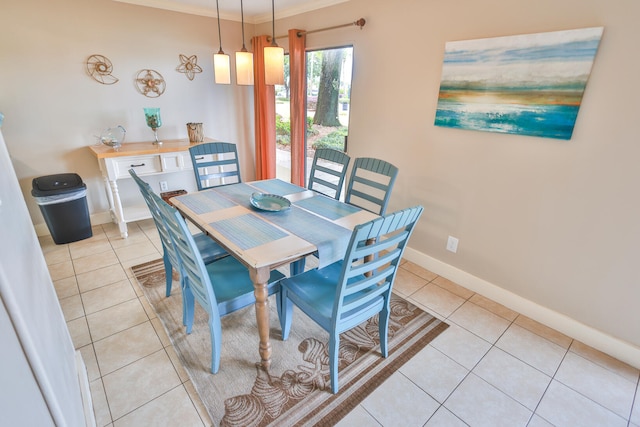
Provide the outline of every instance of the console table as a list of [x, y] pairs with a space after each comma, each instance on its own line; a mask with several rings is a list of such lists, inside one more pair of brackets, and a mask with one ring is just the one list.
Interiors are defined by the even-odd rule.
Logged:
[[[93, 145], [89, 147], [99, 162], [99, 167], [105, 183], [105, 187], [112, 218], [118, 225], [122, 238], [128, 237], [127, 223], [152, 217], [146, 205], [124, 207], [120, 197], [118, 186], [118, 179], [130, 179], [129, 169], [133, 168], [139, 176], [162, 174], [194, 169], [193, 168], [188, 148], [194, 145], [186, 139], [180, 140], [164, 140], [162, 145], [157, 145], [150, 142], [142, 142], [124, 143], [117, 151], [105, 145]], [[213, 139], [205, 138], [205, 142], [213, 142]]]

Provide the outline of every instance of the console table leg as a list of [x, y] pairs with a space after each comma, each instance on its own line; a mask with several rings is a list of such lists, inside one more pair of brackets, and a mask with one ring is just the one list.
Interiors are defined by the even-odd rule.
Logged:
[[116, 181], [111, 180], [109, 181], [111, 192], [111, 200], [113, 211], [115, 215], [116, 219], [122, 238], [128, 238], [128, 231], [126, 222], [124, 220], [124, 214], [122, 205], [119, 194], [118, 186]]

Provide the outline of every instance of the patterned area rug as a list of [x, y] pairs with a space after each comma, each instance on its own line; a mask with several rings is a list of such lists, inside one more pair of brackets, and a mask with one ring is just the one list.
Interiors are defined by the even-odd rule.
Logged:
[[222, 355], [219, 373], [210, 374], [211, 352], [207, 313], [196, 304], [193, 332], [187, 336], [182, 322], [182, 305], [179, 284], [174, 278], [172, 296], [165, 297], [165, 277], [162, 261], [158, 260], [133, 267], [136, 278], [141, 283], [145, 294], [161, 320], [182, 362], [216, 426], [256, 426], [333, 425], [346, 415], [395, 371], [449, 326], [396, 295], [392, 298], [392, 311], [389, 332], [389, 357], [382, 358], [379, 351], [377, 317], [340, 336], [339, 393], [335, 395], [330, 392], [328, 361], [328, 334], [299, 310], [295, 310], [290, 336], [287, 341], [281, 341], [281, 333], [273, 297], [270, 301], [272, 363], [268, 373], [258, 365], [258, 336], [254, 307], [250, 306], [222, 318]]

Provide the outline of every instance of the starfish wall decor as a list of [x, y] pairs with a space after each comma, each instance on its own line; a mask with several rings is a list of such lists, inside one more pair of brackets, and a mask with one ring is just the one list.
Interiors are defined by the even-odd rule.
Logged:
[[181, 63], [176, 69], [177, 71], [185, 74], [189, 80], [193, 80], [196, 73], [200, 73], [204, 70], [197, 64], [197, 56], [193, 55], [188, 57], [186, 55], [180, 54], [179, 57]]

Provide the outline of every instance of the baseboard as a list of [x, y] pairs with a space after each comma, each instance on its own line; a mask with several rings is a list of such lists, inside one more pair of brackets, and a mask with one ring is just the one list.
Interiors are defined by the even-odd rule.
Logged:
[[586, 325], [567, 316], [547, 308], [459, 269], [411, 248], [407, 248], [404, 255], [406, 259], [416, 264], [507, 307], [530, 318], [611, 356], [636, 368], [640, 369], [640, 347], [619, 339]]
[[89, 382], [85, 363], [79, 350], [76, 350], [75, 356], [76, 366], [80, 388], [83, 405], [83, 409], [85, 421], [85, 427], [96, 427], [96, 424]]

